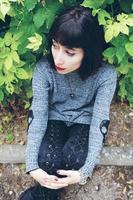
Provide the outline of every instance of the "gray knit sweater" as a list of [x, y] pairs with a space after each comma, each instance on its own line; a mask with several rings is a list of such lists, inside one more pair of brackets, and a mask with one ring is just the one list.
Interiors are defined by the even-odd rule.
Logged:
[[[33, 117], [29, 116], [29, 121], [28, 136], [26, 152], [26, 172], [39, 168], [38, 163], [38, 156], [39, 148], [47, 127], [47, 123], [48, 119], [61, 120], [68, 122], [77, 123], [90, 124], [90, 129], [88, 132], [89, 136], [88, 151], [88, 155], [85, 164], [78, 170], [81, 174], [81, 184], [85, 183], [87, 177], [91, 177], [94, 167], [99, 163], [100, 153], [103, 145], [103, 141], [104, 137], [107, 133], [108, 126], [109, 122], [109, 114], [110, 104], [115, 91], [117, 75], [116, 74], [115, 67], [111, 65], [104, 62], [97, 72], [89, 77], [84, 81], [82, 81], [78, 74], [77, 70], [66, 74], [59, 74], [56, 70], [51, 68], [46, 58], [45, 57], [39, 61], [34, 71], [33, 76], [32, 84], [33, 94], [33, 98], [31, 108], [29, 109], [33, 111]], [[70, 98], [70, 93], [74, 93], [74, 98]]]

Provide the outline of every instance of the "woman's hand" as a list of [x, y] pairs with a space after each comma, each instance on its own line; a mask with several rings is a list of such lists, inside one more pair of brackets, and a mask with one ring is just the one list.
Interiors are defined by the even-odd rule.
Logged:
[[54, 175], [50, 175], [46, 172], [43, 170], [39, 168], [39, 169], [34, 170], [30, 172], [30, 174], [36, 181], [40, 183], [40, 185], [51, 189], [57, 189], [68, 186], [68, 184], [62, 181], [63, 182], [59, 182], [56, 180], [60, 179], [58, 177]]
[[69, 185], [72, 184], [79, 183], [81, 178], [80, 172], [76, 170], [57, 170], [57, 173], [61, 175], [65, 175], [68, 177], [62, 178], [58, 178], [57, 182], [60, 183], [65, 183]]

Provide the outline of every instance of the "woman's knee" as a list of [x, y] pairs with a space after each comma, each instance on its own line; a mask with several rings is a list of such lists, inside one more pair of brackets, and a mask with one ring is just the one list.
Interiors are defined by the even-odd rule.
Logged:
[[74, 146], [65, 145], [63, 149], [62, 162], [62, 164], [64, 169], [69, 169], [67, 170], [72, 169], [77, 170], [83, 166], [85, 162], [87, 155], [87, 149], [81, 149], [80, 151], [76, 151]]
[[56, 170], [60, 168], [61, 166], [61, 158], [57, 156], [59, 155], [55, 154], [57, 153], [51, 154], [49, 153], [50, 152], [46, 153], [46, 156], [42, 158], [41, 156], [38, 156], [38, 163], [39, 167], [45, 171], [50, 174], [54, 174]]
[[[78, 125], [77, 126], [73, 126], [70, 133], [70, 136], [63, 148], [62, 153], [62, 161], [64, 168], [69, 169], [78, 169], [84, 165], [88, 152], [88, 126]], [[77, 132], [80, 131], [80, 134], [75, 134], [75, 132], [79, 133]], [[82, 129], [82, 130], [79, 129], [83, 128]]]
[[41, 144], [40, 147], [38, 157], [38, 161], [39, 167], [46, 171], [50, 173], [52, 173], [57, 169], [61, 167], [62, 154], [61, 152], [66, 140], [65, 133], [65, 126], [64, 122], [54, 120], [50, 120], [48, 123], [47, 131], [46, 132], [43, 139]]

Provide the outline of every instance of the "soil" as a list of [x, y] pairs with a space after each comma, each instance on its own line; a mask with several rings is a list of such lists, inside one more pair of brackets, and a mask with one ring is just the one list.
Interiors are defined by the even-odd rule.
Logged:
[[[133, 200], [133, 167], [99, 166], [98, 165], [94, 171], [92, 179], [88, 180], [87, 184], [83, 186], [79, 186], [78, 184], [72, 185], [66, 188], [62, 194], [62, 200], [68, 199], [69, 200], [75, 199], [76, 200], [129, 200]], [[115, 103], [111, 105], [110, 119], [110, 123], [108, 135], [105, 145], [110, 146], [117, 146], [121, 147], [126, 146], [133, 146], [133, 109], [126, 104], [119, 103]], [[27, 188], [34, 184], [34, 180], [30, 176], [25, 174], [25, 164], [0, 164], [0, 200], [17, 200], [19, 195], [23, 191]], [[0, 114], [0, 144], [17, 144], [24, 145], [26, 142], [27, 114], [12, 114], [5, 110]]]

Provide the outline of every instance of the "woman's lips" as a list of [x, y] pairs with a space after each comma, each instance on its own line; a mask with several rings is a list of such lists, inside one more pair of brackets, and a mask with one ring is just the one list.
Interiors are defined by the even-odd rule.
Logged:
[[66, 69], [58, 66], [55, 66], [57, 70], [60, 70], [61, 71]]

